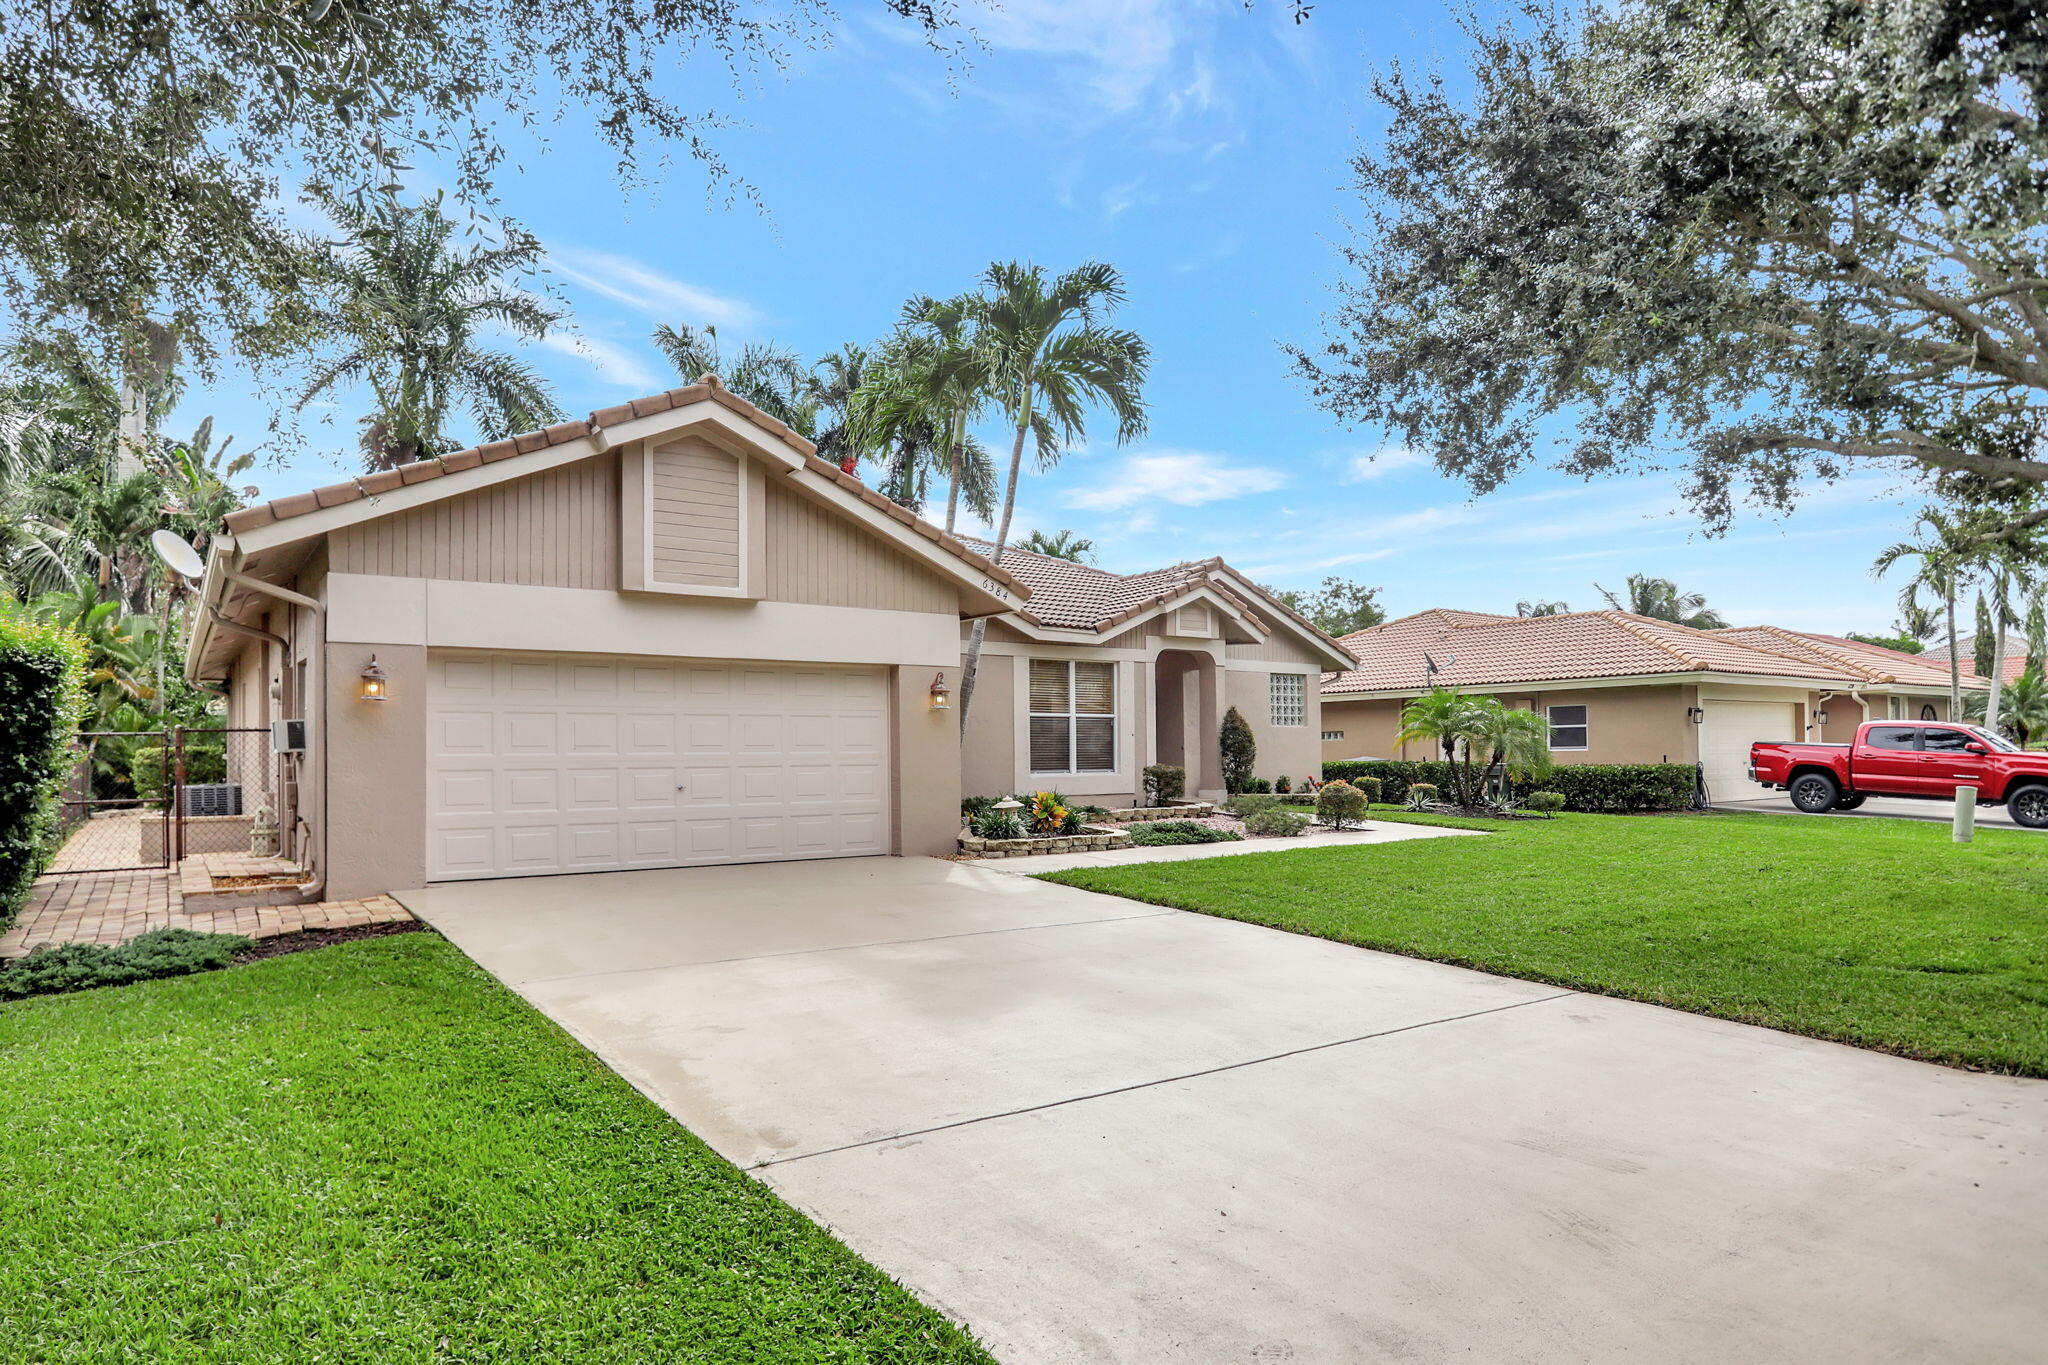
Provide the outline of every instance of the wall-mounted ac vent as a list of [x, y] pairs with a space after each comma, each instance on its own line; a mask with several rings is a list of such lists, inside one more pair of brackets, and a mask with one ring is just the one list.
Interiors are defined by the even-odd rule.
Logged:
[[271, 733], [271, 748], [273, 753], [303, 753], [307, 747], [307, 722], [303, 719], [279, 719], [272, 722]]

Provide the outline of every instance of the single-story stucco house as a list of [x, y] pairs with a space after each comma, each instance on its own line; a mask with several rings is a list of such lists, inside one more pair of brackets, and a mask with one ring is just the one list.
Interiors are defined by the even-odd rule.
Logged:
[[185, 671], [225, 693], [227, 726], [273, 730], [272, 756], [229, 774], [247, 808], [275, 815], [283, 853], [317, 875], [310, 892], [338, 899], [447, 880], [875, 854], [942, 854], [955, 850], [964, 764], [956, 696], [966, 630], [992, 618], [964, 761], [977, 794], [1053, 786], [1078, 794], [1135, 800], [1145, 763], [1183, 761], [1213, 790], [1217, 709], [1239, 699], [1275, 760], [1305, 774], [1315, 768], [1319, 675], [1350, 656], [1215, 561], [1127, 579], [1015, 552], [1003, 567], [818, 458], [808, 440], [706, 380], [537, 432], [235, 511], [210, 546]]
[[[1011, 548], [1001, 566], [1029, 589], [1026, 606], [990, 620], [965, 739], [963, 787], [970, 796], [1048, 788], [1104, 805], [1140, 790], [1142, 768], [1159, 762], [1186, 768], [1189, 794], [1221, 800], [1220, 719], [1231, 706], [1248, 722], [1256, 745], [1255, 775], [1300, 781], [1321, 771], [1319, 682], [1325, 671], [1356, 663], [1331, 638], [1218, 558], [1129, 575]], [[969, 541], [981, 553], [993, 553], [993, 544]]]
[[1435, 608], [1341, 637], [1360, 665], [1323, 678], [1323, 759], [1436, 757], [1422, 745], [1397, 740], [1404, 702], [1441, 683], [1547, 714], [1554, 758], [1561, 763], [1699, 763], [1712, 800], [1764, 795], [1746, 776], [1749, 746], [1759, 740], [1847, 741], [1867, 718], [1948, 719], [1948, 678], [1945, 666], [1913, 655], [1832, 636], [1763, 626], [1702, 630], [1613, 610], [1528, 618]]

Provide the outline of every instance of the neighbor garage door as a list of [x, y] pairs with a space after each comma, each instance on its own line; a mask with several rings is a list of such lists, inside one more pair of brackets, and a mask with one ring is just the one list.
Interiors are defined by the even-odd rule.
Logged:
[[567, 655], [437, 653], [430, 656], [428, 710], [428, 874], [440, 880], [879, 854], [889, 851], [887, 684], [882, 669]]
[[1741, 800], [1764, 797], [1770, 793], [1746, 777], [1750, 745], [1760, 741], [1789, 741], [1798, 738], [1794, 703], [1705, 699], [1701, 704], [1704, 712], [1700, 731], [1700, 752], [1709, 798], [1716, 801]]

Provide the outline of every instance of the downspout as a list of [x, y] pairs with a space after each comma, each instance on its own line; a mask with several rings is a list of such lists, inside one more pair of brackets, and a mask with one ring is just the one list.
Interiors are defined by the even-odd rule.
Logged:
[[[233, 568], [223, 568], [222, 577], [226, 582], [307, 610], [313, 615], [315, 640], [312, 655], [312, 682], [308, 688], [317, 705], [318, 734], [313, 743], [317, 746], [319, 785], [322, 809], [318, 840], [319, 853], [313, 881], [301, 893], [316, 901], [323, 893], [327, 882], [330, 815], [327, 786], [328, 772], [326, 747], [328, 726], [327, 641], [324, 605], [312, 597], [246, 575]], [[283, 664], [290, 665], [289, 643], [271, 632], [233, 625], [220, 617], [216, 608], [214, 616], [217, 623], [284, 645]]]
[[1819, 743], [1824, 741], [1825, 726], [1817, 720], [1817, 716], [1826, 709], [1827, 702], [1837, 694], [1833, 690], [1817, 693], [1817, 701], [1808, 716], [1808, 730], [1816, 732], [1812, 742]]

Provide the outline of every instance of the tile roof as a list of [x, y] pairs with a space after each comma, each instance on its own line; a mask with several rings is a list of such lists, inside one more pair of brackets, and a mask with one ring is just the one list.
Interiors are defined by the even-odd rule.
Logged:
[[[1546, 681], [1700, 672], [1803, 678], [1853, 687], [1912, 686], [1946, 690], [1946, 666], [1916, 656], [1835, 636], [1763, 626], [1702, 630], [1615, 610], [1524, 618], [1434, 608], [1344, 637], [1339, 641], [1362, 661], [1360, 669], [1325, 677], [1323, 693], [1419, 690], [1433, 683], [1473, 687], [1494, 687]], [[1440, 672], [1427, 674], [1429, 660]]]
[[[2007, 631], [2004, 639], [2005, 651], [2002, 679], [2008, 683], [2016, 679], [2025, 671], [2027, 646], [2025, 636], [2018, 632]], [[1961, 637], [1957, 645], [1961, 652], [1964, 678], [1977, 677], [1974, 664], [1975, 635]], [[1945, 676], [1950, 647], [1944, 643], [1930, 647], [1924, 656], [1914, 656], [1933, 663]]]
[[1027, 584], [960, 539], [926, 522], [815, 454], [815, 446], [789, 426], [726, 390], [715, 375], [706, 374], [693, 384], [594, 411], [587, 418], [366, 475], [299, 494], [247, 506], [225, 516], [223, 526], [229, 533], [240, 533], [322, 509], [372, 497], [399, 488], [600, 434], [605, 428], [707, 400], [731, 410], [798, 453], [809, 471], [830, 481], [1010, 588], [1028, 593]]
[[[1202, 585], [1211, 589], [1243, 613], [1283, 616], [1334, 646], [1335, 642], [1307, 619], [1250, 582], [1217, 557], [1126, 575], [1010, 546], [1003, 553], [1002, 566], [1026, 584], [1031, 592], [1028, 606], [1016, 614], [1031, 622], [1046, 627], [1110, 633], [1125, 623]], [[992, 554], [995, 547], [989, 540], [971, 539], [967, 542], [981, 553]], [[1257, 603], [1247, 603], [1239, 585], [1248, 586]], [[1222, 572], [1232, 575], [1228, 585], [1217, 578]]]
[[[1847, 666], [1753, 645], [1710, 632], [1614, 610], [1525, 618], [1433, 609], [1343, 637], [1339, 642], [1361, 660], [1361, 668], [1325, 678], [1323, 693], [1419, 690], [1433, 683], [1476, 688], [1545, 681], [1699, 672], [1808, 677], [1850, 683], [1859, 679]], [[1440, 671], [1428, 675], [1429, 661]]]

